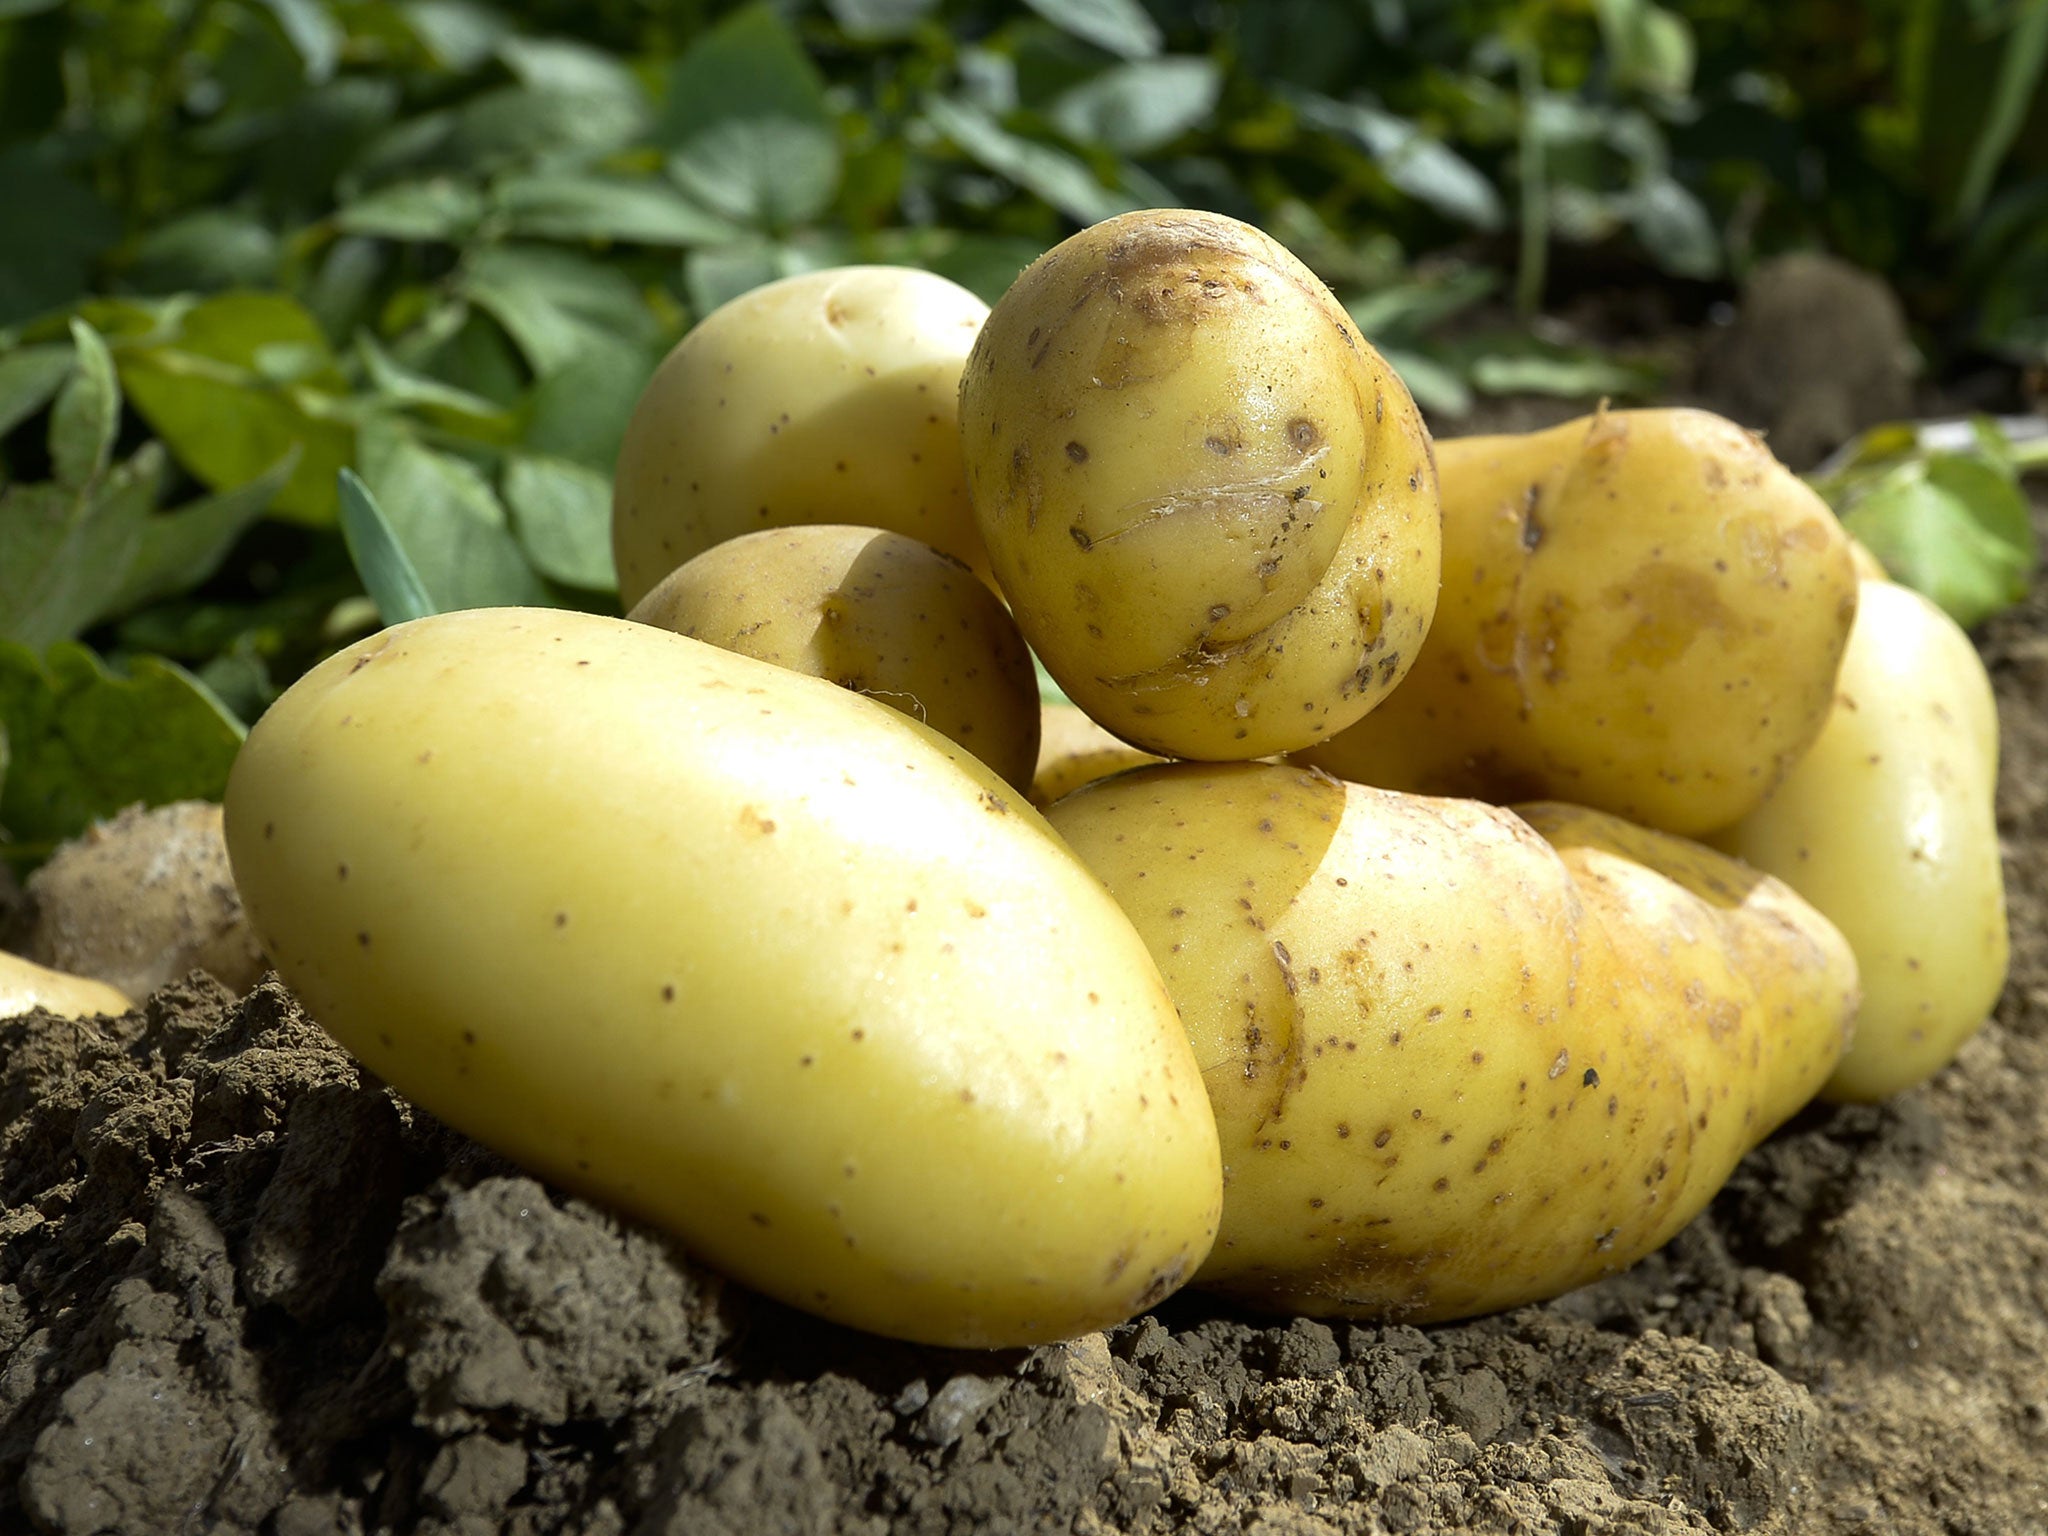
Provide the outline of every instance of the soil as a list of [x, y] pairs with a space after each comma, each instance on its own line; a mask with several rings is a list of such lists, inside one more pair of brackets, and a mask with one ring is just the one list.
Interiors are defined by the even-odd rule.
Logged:
[[1876, 1108], [1813, 1107], [1748, 1158], [1710, 1209], [1663, 1251], [1626, 1273], [1542, 1307], [1424, 1330], [1251, 1317], [1187, 1293], [1110, 1332], [1024, 1353], [962, 1353], [897, 1344], [832, 1327], [720, 1282], [665, 1238], [542, 1185], [412, 1108], [329, 1041], [274, 978], [239, 996], [197, 973], [120, 1020], [78, 1024], [39, 1013], [0, 1023], [0, 1532], [112, 1533], [745, 1536], [1015, 1531], [1327, 1536], [1389, 1532], [1571, 1533], [1792, 1532], [1832, 1536], [2013, 1536], [2048, 1531], [2048, 590], [1982, 636], [2003, 712], [2002, 828], [2014, 942], [2012, 977], [1995, 1017], [1936, 1081]]

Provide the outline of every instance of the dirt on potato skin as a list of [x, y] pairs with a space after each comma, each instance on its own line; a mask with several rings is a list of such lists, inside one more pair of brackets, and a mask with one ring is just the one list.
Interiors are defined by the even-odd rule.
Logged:
[[2048, 591], [1982, 636], [2002, 709], [2001, 827], [2013, 939], [2012, 976], [1993, 1020], [1934, 1082], [1877, 1107], [1813, 1107], [1750, 1156], [1702, 1218], [1636, 1269], [1541, 1307], [1423, 1330], [1250, 1317], [1188, 1293], [1110, 1332], [1031, 1352], [956, 1353], [878, 1340], [799, 1315], [719, 1281], [666, 1238], [545, 1187], [409, 1106], [328, 1040], [274, 979], [239, 997], [197, 974], [121, 1020], [79, 1023], [37, 1014], [0, 1022], [0, 1532], [490, 1536], [818, 1536], [1005, 1531], [1371, 1536], [1384, 1532], [1631, 1534], [1745, 1530], [1843, 1536], [2039, 1536], [2048, 1515]]

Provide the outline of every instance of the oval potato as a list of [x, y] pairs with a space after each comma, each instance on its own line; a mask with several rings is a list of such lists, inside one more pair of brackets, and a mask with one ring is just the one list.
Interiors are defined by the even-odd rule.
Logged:
[[436, 1115], [548, 1177], [672, 1228], [707, 1262], [792, 1304], [862, 1328], [938, 1344], [1017, 1345], [1089, 1331], [1149, 1306], [1190, 1274], [1210, 1246], [1220, 1194], [1214, 1124], [1171, 1004], [1143, 947], [1097, 882], [998, 777], [932, 731], [842, 689], [646, 626], [569, 611], [475, 610], [415, 621], [346, 648], [295, 684], [251, 730], [227, 790], [227, 841], [251, 918], [279, 969], [314, 1017], [371, 1068]]
[[1742, 1154], [1813, 1094], [1839, 1058], [1854, 1000], [1855, 964], [1840, 936], [1782, 885], [1707, 850], [1572, 807], [1532, 805], [1521, 814], [1471, 801], [1421, 798], [1349, 784], [1295, 766], [1174, 764], [1122, 774], [1067, 796], [1049, 818], [1131, 914], [1179, 1004], [1219, 1122], [1226, 1178], [1222, 1230], [1198, 1282], [1272, 1311], [1419, 1321], [1468, 1316], [1539, 1300], [1623, 1268], [1667, 1241], [1717, 1190]]
[[1838, 683], [1835, 706], [1818, 741], [1766, 803], [1714, 840], [1716, 845], [1785, 881], [1838, 925], [1856, 952], [1865, 987], [1855, 1041], [1822, 1092], [1829, 1099], [1870, 1103], [1922, 1082], [1948, 1063], [1985, 1020], [2004, 986], [2010, 949], [1994, 801], [1997, 761], [1997, 707], [1983, 664], [1966, 634], [1927, 597], [1887, 582], [1866, 582]]
[[675, 567], [721, 541], [763, 528], [814, 523], [869, 524], [920, 539], [986, 572], [987, 560], [973, 521], [961, 460], [957, 398], [962, 365], [989, 310], [976, 296], [941, 276], [908, 268], [862, 265], [802, 274], [757, 288], [716, 309], [683, 337], [653, 375], [626, 428], [614, 479], [613, 544], [623, 606], [630, 608]]
[[1071, 700], [1126, 742], [1163, 757], [1249, 760], [1317, 742], [1370, 710], [1409, 667], [1429, 626], [1439, 579], [1439, 515], [1429, 437], [1405, 388], [1319, 281], [1285, 249], [1254, 228], [1217, 214], [1157, 209], [1113, 218], [1071, 237], [1028, 268], [992, 310], [961, 380], [961, 430], [974, 510], [994, 570], [1027, 639]]
[[1690, 410], [1603, 411], [1535, 434], [1438, 440], [1444, 515], [1444, 588], [1435, 623], [1409, 678], [1371, 717], [1299, 757], [1340, 777], [1383, 787], [1496, 801], [1555, 797], [1690, 837], [1730, 824], [1755, 807], [1819, 734], [1858, 596], [1849, 539], [1826, 504], [1743, 428], [1705, 412]]
[[1039, 747], [1040, 705], [1031, 657], [1009, 613], [991, 590], [960, 562], [914, 539], [876, 529], [841, 525], [815, 525], [742, 535], [703, 552], [672, 572], [635, 605], [627, 617], [837, 684], [921, 721], [973, 753], [1019, 789], [1029, 790]]

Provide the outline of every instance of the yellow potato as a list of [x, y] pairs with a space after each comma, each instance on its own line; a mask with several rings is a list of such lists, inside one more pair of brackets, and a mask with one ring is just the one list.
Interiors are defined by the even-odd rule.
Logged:
[[922, 540], [986, 572], [986, 560], [970, 511], [959, 446], [957, 396], [962, 365], [988, 311], [975, 295], [937, 275], [904, 268], [869, 266], [802, 274], [752, 290], [714, 311], [683, 337], [654, 375], [628, 423], [614, 481], [613, 542], [623, 604], [630, 608], [678, 565], [727, 538], [769, 527], [819, 523], [875, 525]]
[[1836, 704], [1818, 741], [1765, 804], [1714, 840], [1716, 845], [1787, 882], [1838, 926], [1856, 951], [1865, 994], [1853, 1046], [1822, 1091], [1830, 1099], [1871, 1102], [1915, 1085], [1945, 1066], [1984, 1021], [2002, 989], [2010, 955], [1994, 800], [1998, 722], [1989, 679], [1968, 636], [1933, 603], [1904, 587], [1867, 581], [1839, 679]]
[[961, 430], [975, 513], [995, 572], [1027, 639], [1071, 699], [1122, 739], [1157, 755], [1211, 759], [1252, 759], [1316, 742], [1369, 711], [1409, 667], [1428, 628], [1439, 581], [1439, 517], [1428, 435], [1405, 388], [1310, 271], [1260, 231], [1217, 214], [1153, 210], [1112, 219], [1073, 236], [1028, 268], [991, 312], [961, 382]]
[[1071, 791], [1122, 769], [1156, 763], [1162, 759], [1130, 746], [1096, 724], [1079, 707], [1070, 704], [1046, 704], [1041, 707], [1040, 749], [1029, 797], [1041, 810]]
[[1841, 937], [1782, 885], [1707, 850], [1571, 806], [1500, 807], [1369, 789], [1294, 766], [1174, 764], [1122, 774], [1066, 797], [1048, 819], [1108, 885], [1144, 936], [1181, 1010], [1220, 1125], [1226, 1197], [1218, 1243], [1197, 1282], [1276, 1311], [1418, 1321], [1474, 1315], [1548, 1297], [1629, 1265], [1670, 1238], [1717, 1190], [1742, 1154], [1814, 1092], [1840, 1055], [1855, 994], [1854, 963]]
[[1755, 807], [1820, 733], [1855, 607], [1856, 580], [1847, 536], [1823, 501], [1742, 428], [1700, 410], [1607, 411], [1531, 435], [1439, 440], [1444, 512], [1444, 589], [1435, 624], [1410, 677], [1380, 711], [1301, 758], [1347, 779], [1403, 790], [1492, 800], [1549, 797], [1597, 807], [1667, 831], [1693, 836], [1730, 824]]
[[16, 954], [0, 950], [0, 1018], [13, 1017], [39, 1008], [63, 1017], [76, 1019], [97, 1015], [115, 1016], [132, 1011], [136, 1004], [118, 989], [99, 981], [45, 967]]
[[910, 538], [870, 528], [820, 524], [744, 535], [708, 549], [673, 572], [637, 603], [627, 617], [832, 682], [916, 718], [970, 751], [1020, 789], [1029, 789], [1039, 747], [1040, 703], [1029, 652], [1002, 602], [960, 562]]
[[226, 803], [228, 845], [251, 918], [283, 975], [317, 1020], [373, 1070], [436, 1115], [544, 1175], [673, 1229], [707, 1262], [794, 1305], [876, 1332], [951, 1345], [1020, 1345], [1096, 1329], [1152, 1304], [1192, 1273], [1211, 1243], [1220, 1194], [1215, 1129], [1177, 1017], [1143, 946], [1097, 882], [997, 776], [942, 737], [839, 688], [643, 625], [572, 612], [478, 609], [419, 620], [352, 645], [298, 681], [253, 728], [233, 771]]

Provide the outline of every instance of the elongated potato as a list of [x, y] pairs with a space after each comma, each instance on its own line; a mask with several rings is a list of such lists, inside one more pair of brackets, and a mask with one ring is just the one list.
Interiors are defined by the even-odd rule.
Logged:
[[1508, 809], [1346, 785], [1295, 766], [1175, 764], [1117, 775], [1064, 798], [1049, 817], [1130, 913], [1179, 1004], [1219, 1122], [1226, 1178], [1222, 1232], [1198, 1282], [1275, 1311], [1408, 1320], [1459, 1318], [1544, 1298], [1625, 1267], [1666, 1241], [1709, 1200], [1742, 1154], [1815, 1092], [1840, 1055], [1855, 994], [1854, 962], [1840, 936], [1782, 885], [1705, 849], [1569, 806]]
[[1755, 807], [1820, 733], [1855, 609], [1856, 579], [1848, 539], [1826, 504], [1742, 428], [1697, 409], [1604, 412], [1534, 434], [1438, 441], [1444, 513], [1444, 589], [1436, 620], [1412, 674], [1379, 711], [1300, 757], [1344, 778], [1402, 790], [1507, 801], [1544, 796], [1594, 806], [1667, 831], [1693, 836], [1730, 824]]
[[1028, 268], [992, 311], [961, 379], [961, 433], [975, 515], [997, 577], [1029, 642], [1071, 699], [1125, 741], [1157, 755], [1223, 760], [1259, 758], [1319, 741], [1369, 711], [1408, 669], [1429, 626], [1439, 579], [1439, 515], [1429, 437], [1405, 388], [1309, 269], [1259, 230], [1216, 214], [1156, 209], [1111, 219], [1068, 239]]
[[627, 617], [835, 683], [916, 718], [973, 753], [1020, 790], [1029, 790], [1039, 748], [1040, 708], [1036, 678], [1025, 644], [1004, 604], [964, 564], [914, 539], [872, 528], [828, 524], [762, 531], [719, 543], [672, 572], [635, 605]]
[[135, 1003], [118, 989], [96, 980], [54, 970], [17, 955], [0, 950], [0, 1018], [12, 1017], [40, 1008], [67, 1018], [82, 1018], [94, 1015], [119, 1015], [133, 1010]]
[[867, 524], [918, 538], [986, 573], [987, 561], [972, 519], [961, 459], [956, 398], [962, 365], [988, 311], [977, 297], [941, 276], [907, 268], [864, 265], [803, 274], [753, 289], [714, 311], [683, 337], [653, 375], [627, 427], [614, 479], [613, 542], [622, 602], [629, 609], [675, 567], [723, 540], [765, 528], [814, 523]]
[[795, 1305], [877, 1332], [955, 1345], [1016, 1345], [1095, 1329], [1153, 1303], [1193, 1272], [1212, 1240], [1219, 1193], [1215, 1132], [1184, 1036], [1146, 951], [1096, 881], [998, 777], [933, 731], [845, 690], [643, 625], [562, 611], [481, 610], [416, 621], [358, 643], [307, 674], [254, 726], [226, 797], [228, 845], [251, 918], [288, 983], [341, 1043], [423, 1106], [544, 1175], [673, 1228], [708, 1262]]
[[1983, 1023], [2003, 987], [2010, 954], [1994, 802], [1997, 761], [1997, 716], [1990, 682], [1969, 637], [1931, 601], [1901, 586], [1866, 581], [1840, 676], [1836, 701], [1822, 736], [1767, 802], [1714, 840], [1717, 846], [1779, 877], [1829, 917], [1852, 943], [1863, 976], [1864, 996], [1854, 1044], [1822, 1092], [1831, 1099], [1870, 1103], [1923, 1081], [1948, 1063]]

